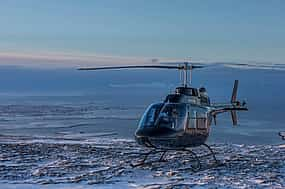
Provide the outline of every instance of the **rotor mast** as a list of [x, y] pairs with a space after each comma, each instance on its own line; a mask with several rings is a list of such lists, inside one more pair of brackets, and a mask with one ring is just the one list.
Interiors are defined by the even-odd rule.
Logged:
[[[193, 67], [191, 63], [185, 62], [184, 61], [184, 65], [179, 68], [183, 70], [183, 81], [182, 85], [185, 87], [187, 87], [187, 86], [192, 84], [192, 71]], [[189, 70], [189, 74], [188, 72]]]

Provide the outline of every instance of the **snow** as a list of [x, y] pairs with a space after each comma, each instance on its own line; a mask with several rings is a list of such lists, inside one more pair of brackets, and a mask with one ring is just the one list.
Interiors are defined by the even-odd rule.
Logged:
[[[255, 145], [233, 144], [213, 144], [211, 145], [216, 153], [219, 163], [215, 163], [211, 156], [201, 158], [202, 166], [201, 170], [194, 173], [190, 166], [193, 162], [190, 155], [184, 152], [175, 151], [168, 153], [165, 157], [167, 162], [156, 162], [133, 168], [130, 164], [138, 161], [143, 157], [139, 154], [148, 150], [139, 146], [132, 140], [118, 139], [107, 137], [102, 137], [88, 142], [77, 140], [73, 142], [57, 139], [47, 142], [43, 140], [25, 140], [21, 139], [17, 140], [13, 139], [13, 142], [1, 140], [0, 147], [0, 188], [5, 188], [9, 189], [16, 188], [45, 188], [49, 189], [60, 188], [64, 189], [69, 188], [81, 189], [82, 188], [100, 188], [104, 189], [117, 188], [145, 188], [149, 189], [160, 188], [269, 188], [285, 188], [285, 150], [284, 145]], [[201, 148], [192, 149], [197, 153], [201, 155], [205, 153], [205, 149]], [[158, 156], [151, 156], [149, 162], [159, 158]]]

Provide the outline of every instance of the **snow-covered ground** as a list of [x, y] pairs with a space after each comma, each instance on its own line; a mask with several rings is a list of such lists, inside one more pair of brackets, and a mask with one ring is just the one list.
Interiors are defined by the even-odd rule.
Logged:
[[[148, 150], [139, 146], [132, 140], [119, 139], [107, 137], [100, 137], [96, 136], [92, 137], [80, 136], [67, 136], [59, 138], [39, 138], [1, 136], [0, 151], [0, 188], [49, 188], [73, 188], [77, 189], [86, 188], [189, 188], [285, 188], [285, 145], [241, 145], [220, 143], [211, 145], [217, 156], [220, 163], [216, 164], [212, 157], [208, 156], [201, 158], [202, 166], [201, 170], [197, 172], [193, 171], [192, 167], [195, 163], [189, 153], [176, 151], [168, 153], [165, 157], [166, 162], [157, 162], [133, 168], [130, 164], [137, 162], [143, 157], [140, 155]], [[205, 149], [201, 148], [192, 149], [197, 153], [201, 155], [206, 153]], [[149, 160], [152, 161], [160, 157], [158, 156], [151, 156]]]

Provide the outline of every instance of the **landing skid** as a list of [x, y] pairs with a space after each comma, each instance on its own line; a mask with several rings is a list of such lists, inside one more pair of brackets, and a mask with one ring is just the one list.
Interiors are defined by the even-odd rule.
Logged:
[[[194, 152], [188, 148], [171, 148], [167, 149], [161, 148], [153, 148], [152, 150], [148, 151], [150, 152], [139, 154], [145, 157], [140, 161], [134, 164], [132, 162], [131, 165], [133, 167], [137, 167], [151, 164], [157, 162], [166, 162], [166, 160], [164, 158], [167, 152], [172, 151], [183, 151], [191, 154], [191, 157], [195, 163], [194, 166], [192, 164], [191, 167], [194, 172], [201, 170], [201, 163], [200, 158], [211, 155], [215, 161], [216, 164], [218, 164], [218, 161], [213, 151], [210, 146], [206, 144], [202, 144], [202, 146], [205, 146], [210, 152], [210, 154], [199, 156]], [[160, 153], [161, 153], [160, 157], [158, 160], [152, 161], [147, 161], [148, 157], [151, 155], [159, 154]]]
[[218, 161], [216, 157], [214, 152], [213, 151], [210, 146], [204, 143], [204, 144], [201, 145], [204, 146], [210, 151], [210, 155], [212, 155], [214, 160], [215, 160], [215, 163], [218, 163]]

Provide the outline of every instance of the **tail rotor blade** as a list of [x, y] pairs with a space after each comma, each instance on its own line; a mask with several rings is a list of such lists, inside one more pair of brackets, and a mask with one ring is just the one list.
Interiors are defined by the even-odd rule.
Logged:
[[232, 121], [234, 126], [238, 125], [237, 124], [237, 112], [234, 110], [232, 110], [231, 113]]
[[233, 90], [231, 99], [231, 103], [233, 103], [237, 101], [236, 98], [237, 100], [237, 96], [238, 84], [238, 80], [235, 80]]

